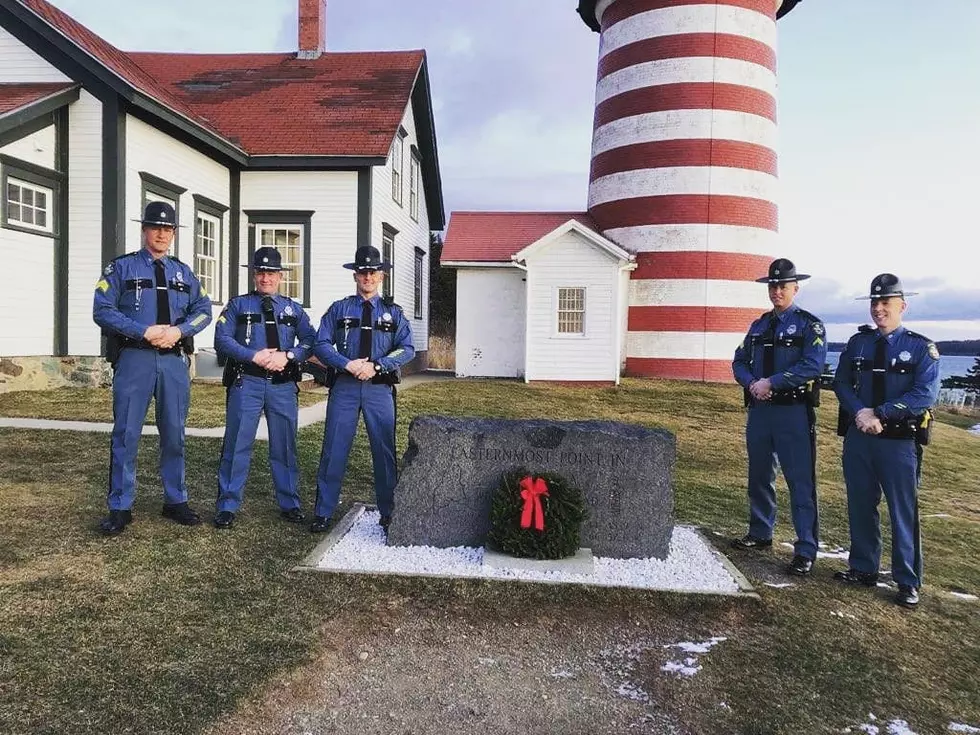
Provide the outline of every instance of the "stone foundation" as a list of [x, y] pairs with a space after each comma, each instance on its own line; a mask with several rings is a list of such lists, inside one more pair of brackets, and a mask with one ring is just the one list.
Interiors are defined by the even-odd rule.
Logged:
[[104, 387], [111, 384], [112, 370], [102, 357], [94, 356], [69, 356], [63, 357], [41, 356], [0, 358], [0, 393], [27, 390], [44, 390], [63, 387]]

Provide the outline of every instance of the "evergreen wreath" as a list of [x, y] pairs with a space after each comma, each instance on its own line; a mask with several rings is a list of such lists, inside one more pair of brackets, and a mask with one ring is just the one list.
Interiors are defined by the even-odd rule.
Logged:
[[581, 489], [570, 484], [563, 476], [551, 473], [531, 473], [524, 467], [504, 473], [492, 499], [488, 543], [493, 549], [516, 557], [540, 559], [561, 559], [575, 554], [580, 546], [580, 527], [588, 514]]

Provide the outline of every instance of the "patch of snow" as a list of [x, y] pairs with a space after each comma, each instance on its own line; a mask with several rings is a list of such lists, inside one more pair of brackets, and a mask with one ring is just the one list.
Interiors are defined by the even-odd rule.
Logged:
[[694, 675], [701, 670], [702, 666], [691, 666], [675, 661], [667, 661], [661, 668], [661, 670], [667, 672], [689, 677]]
[[[872, 723], [876, 722], [878, 718], [873, 713], [869, 713], [868, 718], [870, 722], [856, 726], [856, 730], [871, 735], [917, 735], [906, 720], [897, 719], [889, 721], [880, 727]], [[843, 732], [848, 733], [852, 731], [852, 728], [845, 728]]]
[[934, 514], [929, 514], [922, 516], [925, 518], [939, 518], [943, 519], [947, 518], [951, 518], [951, 514], [941, 513]]
[[340, 571], [525, 580], [708, 593], [735, 594], [740, 588], [715, 552], [692, 527], [674, 526], [667, 559], [621, 559], [594, 557], [593, 573], [587, 574], [484, 566], [482, 547], [466, 547], [438, 548], [425, 546], [387, 547], [377, 510], [364, 510], [356, 519], [350, 529], [316, 564], [317, 569]]
[[553, 669], [550, 674], [552, 678], [559, 680], [562, 679], [571, 679], [575, 678], [575, 673], [562, 669]]
[[[849, 554], [848, 550], [838, 546], [823, 552], [819, 547], [827, 548], [825, 544], [821, 543], [818, 545], [817, 558], [832, 559], [847, 559]], [[779, 545], [790, 550], [795, 548], [793, 544], [786, 542], [783, 542]]]
[[[698, 663], [698, 658], [694, 656], [687, 656], [681, 661], [669, 660], [661, 667], [662, 671], [688, 677], [695, 675], [702, 668]], [[663, 649], [678, 648], [688, 654], [705, 654], [716, 645], [726, 640], [726, 637], [713, 637], [706, 641], [698, 643], [687, 641], [664, 645]]]
[[665, 649], [674, 647], [678, 648], [687, 653], [693, 653], [702, 654], [706, 653], [713, 647], [719, 643], [727, 640], [727, 637], [713, 637], [707, 641], [700, 643], [696, 643], [687, 641], [671, 644], [667, 644], [663, 646]]
[[649, 694], [641, 688], [629, 682], [624, 682], [617, 687], [616, 692], [619, 696], [635, 701], [644, 702], [649, 702]]
[[948, 727], [949, 731], [962, 733], [975, 734], [980, 733], [980, 727], [975, 727], [964, 724], [951, 722]]
[[764, 582], [765, 586], [777, 589], [782, 589], [796, 586], [795, 584], [787, 582], [783, 583], [778, 583]]
[[977, 595], [967, 593], [953, 592], [948, 593], [953, 597], [960, 599], [975, 601], [979, 599]]
[[966, 430], [970, 433], [975, 435], [980, 436], [980, 424], [977, 424], [972, 427]]
[[833, 616], [843, 618], [847, 618], [851, 619], [856, 620], [856, 618], [853, 614], [847, 613], [840, 611], [832, 611], [830, 614]]

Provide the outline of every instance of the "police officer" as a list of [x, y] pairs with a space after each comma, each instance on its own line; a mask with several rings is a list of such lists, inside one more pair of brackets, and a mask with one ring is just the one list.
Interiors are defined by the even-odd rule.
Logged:
[[894, 601], [910, 609], [918, 604], [922, 573], [917, 496], [918, 469], [930, 417], [928, 411], [936, 401], [940, 385], [939, 354], [936, 345], [927, 338], [902, 326], [902, 317], [907, 307], [905, 297], [915, 294], [904, 291], [900, 279], [891, 273], [883, 273], [872, 279], [869, 297], [873, 326], [864, 325], [850, 338], [839, 362], [833, 385], [840, 402], [842, 418], [838, 430], [845, 436], [842, 461], [847, 491], [850, 538], [849, 569], [833, 575], [843, 583], [876, 586], [882, 545], [877, 505], [883, 491], [888, 505], [892, 536], [892, 575], [899, 588]]
[[768, 284], [768, 294], [773, 307], [752, 324], [744, 340], [736, 350], [732, 366], [735, 379], [744, 388], [748, 414], [746, 428], [748, 471], [749, 527], [747, 535], [732, 542], [733, 547], [745, 549], [771, 548], [776, 514], [775, 480], [777, 456], [790, 492], [791, 512], [796, 535], [793, 560], [786, 571], [797, 576], [810, 575], [818, 546], [818, 517], [815, 478], [815, 407], [827, 349], [824, 324], [815, 316], [794, 304], [800, 283], [810, 275], [798, 274], [792, 261], [782, 258], [772, 261], [767, 276], [756, 281]]
[[197, 525], [200, 516], [188, 506], [184, 471], [184, 431], [190, 396], [189, 355], [193, 350], [192, 337], [211, 322], [211, 302], [191, 268], [167, 253], [174, 238], [176, 219], [174, 208], [168, 203], [156, 201], [147, 203], [142, 220], [142, 248], [114, 259], [105, 268], [94, 294], [93, 318], [107, 336], [107, 358], [114, 367], [113, 390], [114, 426], [111, 439], [111, 461], [107, 504], [110, 513], [99, 524], [103, 535], [119, 535], [132, 520], [131, 510], [135, 495], [135, 468], [138, 445], [150, 400], [155, 397], [156, 419], [160, 437], [160, 473], [164, 489], [163, 515], [183, 525]]
[[300, 364], [311, 352], [317, 335], [300, 303], [278, 294], [283, 270], [280, 252], [271, 246], [256, 249], [252, 263], [254, 291], [231, 299], [218, 319], [214, 341], [216, 352], [227, 360], [223, 380], [228, 389], [226, 405], [226, 428], [218, 474], [219, 489], [214, 524], [219, 529], [231, 528], [241, 503], [260, 415], [264, 410], [269, 430], [269, 455], [272, 478], [282, 519], [294, 523], [304, 522], [298, 491], [299, 474], [296, 444], [298, 416], [297, 383], [301, 378]]
[[318, 472], [315, 517], [310, 529], [314, 534], [326, 531], [332, 514], [338, 502], [341, 486], [357, 425], [359, 413], [363, 413], [372, 455], [376, 499], [382, 527], [386, 530], [391, 517], [396, 476], [394, 436], [395, 426], [394, 386], [398, 381], [398, 369], [412, 359], [415, 353], [410, 322], [398, 305], [379, 296], [379, 290], [390, 264], [383, 261], [376, 247], [362, 246], [356, 249], [354, 261], [343, 266], [354, 271], [356, 293], [331, 305], [321, 320], [314, 352], [317, 358], [333, 370], [321, 458]]

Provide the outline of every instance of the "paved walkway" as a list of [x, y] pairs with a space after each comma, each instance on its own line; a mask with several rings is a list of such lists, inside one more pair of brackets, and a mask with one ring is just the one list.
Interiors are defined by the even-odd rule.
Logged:
[[[0, 428], [10, 428], [76, 431], [103, 433], [112, 433], [113, 423], [56, 420], [29, 418], [12, 418], [0, 417]], [[315, 404], [299, 409], [298, 424], [300, 428], [324, 421], [327, 399]], [[451, 373], [425, 372], [404, 377], [399, 387], [400, 392], [422, 383], [455, 379]], [[225, 426], [208, 428], [186, 428], [184, 433], [188, 436], [219, 438], [224, 436]], [[264, 415], [260, 419], [256, 440], [268, 441], [268, 429]], [[158, 432], [156, 425], [144, 425], [142, 436], [157, 436]]]

